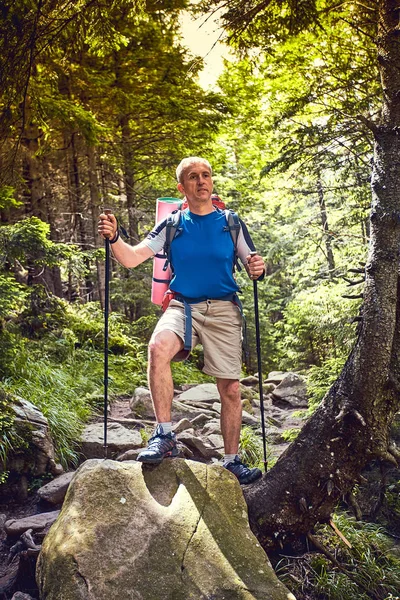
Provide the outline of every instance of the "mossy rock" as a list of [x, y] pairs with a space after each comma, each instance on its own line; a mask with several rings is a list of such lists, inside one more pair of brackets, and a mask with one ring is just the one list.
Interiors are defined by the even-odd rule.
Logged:
[[83, 464], [77, 472], [69, 488], [60, 516], [45, 539], [37, 565], [37, 580], [41, 597], [47, 600], [109, 600], [113, 598], [132, 598], [136, 600], [262, 600], [294, 600], [293, 596], [277, 578], [264, 552], [249, 528], [246, 505], [239, 484], [234, 476], [220, 466], [174, 458], [156, 467], [146, 467], [136, 463], [119, 463], [108, 460], [90, 460]]

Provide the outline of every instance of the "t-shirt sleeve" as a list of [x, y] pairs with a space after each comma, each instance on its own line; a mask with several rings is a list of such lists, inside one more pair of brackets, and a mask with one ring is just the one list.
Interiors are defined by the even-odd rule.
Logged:
[[237, 250], [238, 256], [243, 265], [246, 266], [247, 264], [247, 256], [251, 253], [249, 252], [255, 251], [255, 247], [253, 242], [248, 231], [247, 227], [244, 222], [240, 219], [241, 226], [237, 242]]
[[143, 243], [147, 246], [156, 254], [160, 253], [163, 249], [166, 239], [166, 218], [158, 223], [156, 225], [149, 233], [143, 241]]
[[[246, 224], [240, 219], [241, 228], [239, 234], [237, 242], [237, 253], [240, 260], [245, 267], [248, 264], [247, 257], [252, 251], [256, 251], [256, 249], [247, 228]], [[265, 271], [258, 279], [258, 281], [262, 281], [265, 276]]]

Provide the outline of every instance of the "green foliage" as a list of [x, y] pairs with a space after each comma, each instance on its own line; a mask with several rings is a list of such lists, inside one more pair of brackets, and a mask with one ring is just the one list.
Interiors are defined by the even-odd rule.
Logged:
[[250, 426], [243, 426], [241, 430], [239, 445], [239, 454], [244, 463], [251, 467], [260, 467], [263, 463], [263, 451], [262, 442], [260, 438]]
[[[35, 286], [38, 295], [37, 310], [35, 314], [27, 312], [18, 330], [15, 325], [12, 332], [5, 330], [0, 341], [5, 342], [6, 352], [0, 364], [6, 390], [29, 400], [42, 411], [48, 420], [51, 434], [55, 442], [57, 456], [64, 466], [77, 462], [77, 443], [85, 422], [93, 412], [99, 409], [102, 402], [104, 371], [103, 353], [104, 335], [104, 315], [97, 304], [74, 306], [40, 292], [40, 286]], [[110, 316], [109, 392], [111, 401], [117, 395], [133, 393], [135, 387], [143, 385], [146, 379], [145, 348], [130, 335], [129, 325], [121, 315], [114, 313]], [[2, 437], [7, 443], [7, 448], [11, 448], [10, 426], [4, 429]], [[36, 317], [36, 330], [32, 333], [32, 322]], [[30, 338], [25, 338], [21, 335], [29, 334]], [[47, 301], [51, 306], [44, 306]]]
[[10, 408], [11, 398], [0, 386], [0, 462], [4, 468], [6, 462], [7, 454], [13, 449], [16, 439], [16, 435], [14, 427], [15, 415], [14, 411]]
[[282, 432], [282, 437], [285, 441], [290, 442], [294, 441], [300, 433], [300, 429], [298, 428], [290, 428]]
[[337, 552], [337, 541], [326, 526], [319, 526], [318, 533], [322, 538], [331, 552], [336, 551], [336, 557], [343, 567], [352, 575], [353, 579], [349, 579], [345, 573], [341, 573], [336, 569], [324, 558], [320, 557], [310, 563], [315, 573], [315, 590], [321, 595], [321, 599], [338, 600], [345, 598], [351, 600], [367, 600], [372, 594], [377, 598], [387, 599], [391, 595], [396, 598], [400, 592], [400, 560], [390, 553], [392, 543], [381, 528], [373, 524], [357, 522], [343, 514], [338, 514], [335, 519], [336, 525], [352, 545], [351, 550], [342, 544]]
[[14, 317], [20, 313], [26, 305], [27, 297], [28, 293], [26, 287], [16, 282], [15, 279], [10, 276], [0, 274], [0, 319], [9, 318]]
[[307, 390], [309, 395], [308, 402], [310, 414], [317, 408], [328, 391], [337, 378], [340, 373], [345, 361], [344, 357], [338, 358], [329, 358], [323, 362], [322, 366], [311, 366], [307, 372]]
[[72, 264], [74, 261], [79, 263], [79, 269], [74, 269], [82, 273], [85, 255], [79, 252], [75, 246], [54, 242], [49, 239], [50, 229], [49, 224], [36, 217], [30, 217], [21, 220], [13, 225], [8, 225], [0, 227], [0, 248], [2, 252], [3, 261], [17, 262], [25, 267], [29, 267], [33, 265], [40, 266], [57, 266], [63, 261], [67, 261]]
[[296, 558], [295, 566], [285, 559], [278, 565], [277, 572], [281, 580], [287, 584], [294, 594], [301, 598], [316, 597], [321, 600], [367, 600], [371, 597], [382, 600], [394, 600], [400, 596], [400, 560], [391, 550], [393, 543], [381, 528], [374, 524], [356, 521], [344, 513], [337, 513], [334, 518], [335, 524], [353, 547], [349, 548], [336, 536], [328, 525], [319, 525], [316, 532], [318, 538], [340, 565], [340, 569], [329, 560], [325, 555], [314, 552]]
[[0, 187], [0, 210], [6, 210], [10, 208], [16, 208], [22, 205], [21, 201], [15, 198], [15, 189], [10, 186], [4, 185]]
[[340, 296], [344, 285], [326, 283], [319, 286], [299, 291], [286, 307], [284, 313], [284, 319], [277, 326], [282, 329], [282, 336], [279, 343], [282, 354], [287, 357], [282, 363], [282, 368], [288, 368], [292, 365], [303, 367], [310, 365], [320, 365], [332, 356], [337, 360], [346, 358], [355, 340], [355, 327], [352, 323], [355, 308]]
[[204, 383], [213, 382], [216, 380], [214, 378], [203, 373], [197, 369], [195, 365], [191, 359], [185, 361], [179, 362], [175, 362], [171, 363], [171, 367], [174, 384], [178, 386], [190, 383]]

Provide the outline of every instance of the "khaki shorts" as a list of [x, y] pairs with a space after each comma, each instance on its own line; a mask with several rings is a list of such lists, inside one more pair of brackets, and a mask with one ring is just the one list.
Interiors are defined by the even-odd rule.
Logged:
[[[209, 300], [191, 305], [192, 310], [192, 350], [197, 344], [202, 343], [204, 354], [204, 365], [203, 372], [214, 377], [230, 379], [239, 379], [241, 375], [242, 357], [242, 316], [238, 307], [231, 302], [219, 300]], [[171, 300], [168, 308], [158, 322], [155, 328], [153, 335], [166, 330], [173, 331], [184, 341], [185, 327], [184, 304], [176, 300]], [[174, 358], [175, 361], [183, 360], [182, 353], [177, 354]]]

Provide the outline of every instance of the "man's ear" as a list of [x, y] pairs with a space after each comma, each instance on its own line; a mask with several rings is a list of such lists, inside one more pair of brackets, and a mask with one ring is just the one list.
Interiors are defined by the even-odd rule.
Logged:
[[182, 183], [178, 183], [177, 186], [178, 191], [182, 194], [185, 195], [184, 187]]

